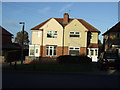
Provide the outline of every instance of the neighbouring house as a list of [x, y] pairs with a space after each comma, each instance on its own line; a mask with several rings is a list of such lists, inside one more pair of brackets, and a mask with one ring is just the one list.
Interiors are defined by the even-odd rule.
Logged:
[[98, 30], [94, 27], [82, 19], [70, 18], [68, 13], [65, 13], [63, 18], [51, 18], [40, 24], [32, 28], [31, 27], [32, 35], [32, 43], [33, 44], [29, 45], [29, 56], [42, 57], [57, 57], [63, 55], [86, 55], [91, 58], [92, 58], [92, 61], [95, 62], [97, 61], [98, 53], [98, 38], [100, 31]]
[[2, 54], [4, 54], [4, 51], [13, 50], [20, 49], [21, 48], [19, 44], [15, 43], [12, 43], [13, 34], [12, 34], [9, 32], [4, 28], [0, 26], [0, 30], [2, 30]]
[[103, 36], [104, 40], [103, 38], [104, 51], [115, 50], [116, 50], [120, 49], [120, 22], [118, 22], [118, 23], [104, 33]]

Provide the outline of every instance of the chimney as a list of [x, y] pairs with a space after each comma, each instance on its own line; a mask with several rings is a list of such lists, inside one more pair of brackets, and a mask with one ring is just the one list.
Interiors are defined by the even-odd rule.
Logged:
[[68, 23], [69, 19], [69, 14], [68, 13], [64, 13], [63, 23], [66, 24]]

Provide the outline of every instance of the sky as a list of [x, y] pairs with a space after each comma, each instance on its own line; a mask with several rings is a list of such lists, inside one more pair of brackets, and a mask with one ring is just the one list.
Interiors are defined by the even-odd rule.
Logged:
[[50, 18], [54, 17], [57, 18], [63, 18], [63, 14], [65, 13], [69, 13], [70, 18], [74, 18], [83, 19], [96, 28], [101, 31], [101, 35], [100, 33], [99, 38], [101, 40], [103, 40], [102, 34], [108, 29], [109, 29], [113, 26], [118, 22], [118, 2], [2, 2], [2, 26], [6, 29], [16, 37], [17, 32], [21, 31], [22, 29], [22, 25], [19, 24], [20, 21], [25, 22], [25, 32], [26, 30], [29, 34], [29, 38], [31, 41], [31, 31], [30, 29], [35, 26]]

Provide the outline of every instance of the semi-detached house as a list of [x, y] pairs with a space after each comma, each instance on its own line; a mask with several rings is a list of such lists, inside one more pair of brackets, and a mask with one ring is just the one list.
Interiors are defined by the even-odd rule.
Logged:
[[97, 61], [98, 53], [98, 38], [100, 31], [98, 30], [94, 27], [82, 19], [70, 18], [69, 17], [68, 13], [64, 13], [64, 17], [62, 18], [51, 18], [40, 24], [32, 28], [31, 27], [32, 35], [32, 43], [33, 44], [29, 45], [29, 56], [33, 56], [37, 57], [41, 56], [42, 57], [57, 57], [63, 55], [87, 55], [87, 56], [92, 58], [92, 61]]

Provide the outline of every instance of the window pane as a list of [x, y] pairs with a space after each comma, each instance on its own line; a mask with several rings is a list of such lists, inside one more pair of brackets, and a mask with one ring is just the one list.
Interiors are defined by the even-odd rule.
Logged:
[[79, 34], [79, 32], [75, 32], [75, 34]]
[[71, 48], [69, 49], [73, 49], [75, 48]]
[[74, 48], [77, 49], [79, 50], [79, 48]]
[[91, 55], [94, 55], [94, 50], [91, 50]]
[[79, 37], [79, 35], [75, 35], [74, 37]]
[[97, 55], [97, 50], [95, 50], [95, 55]]
[[70, 32], [70, 34], [74, 34], [74, 32]]
[[38, 53], [38, 49], [36, 49], [36, 53]]
[[34, 55], [34, 49], [30, 49], [30, 55]]
[[55, 49], [53, 54], [56, 55], [56, 49]]
[[51, 34], [47, 34], [47, 38], [52, 38], [52, 35]]
[[46, 49], [46, 55], [50, 55], [49, 54], [48, 50], [50, 49]]
[[69, 50], [69, 54], [72, 55], [79, 55], [79, 50]]
[[52, 49], [48, 50], [50, 51], [49, 55], [52, 56]]

